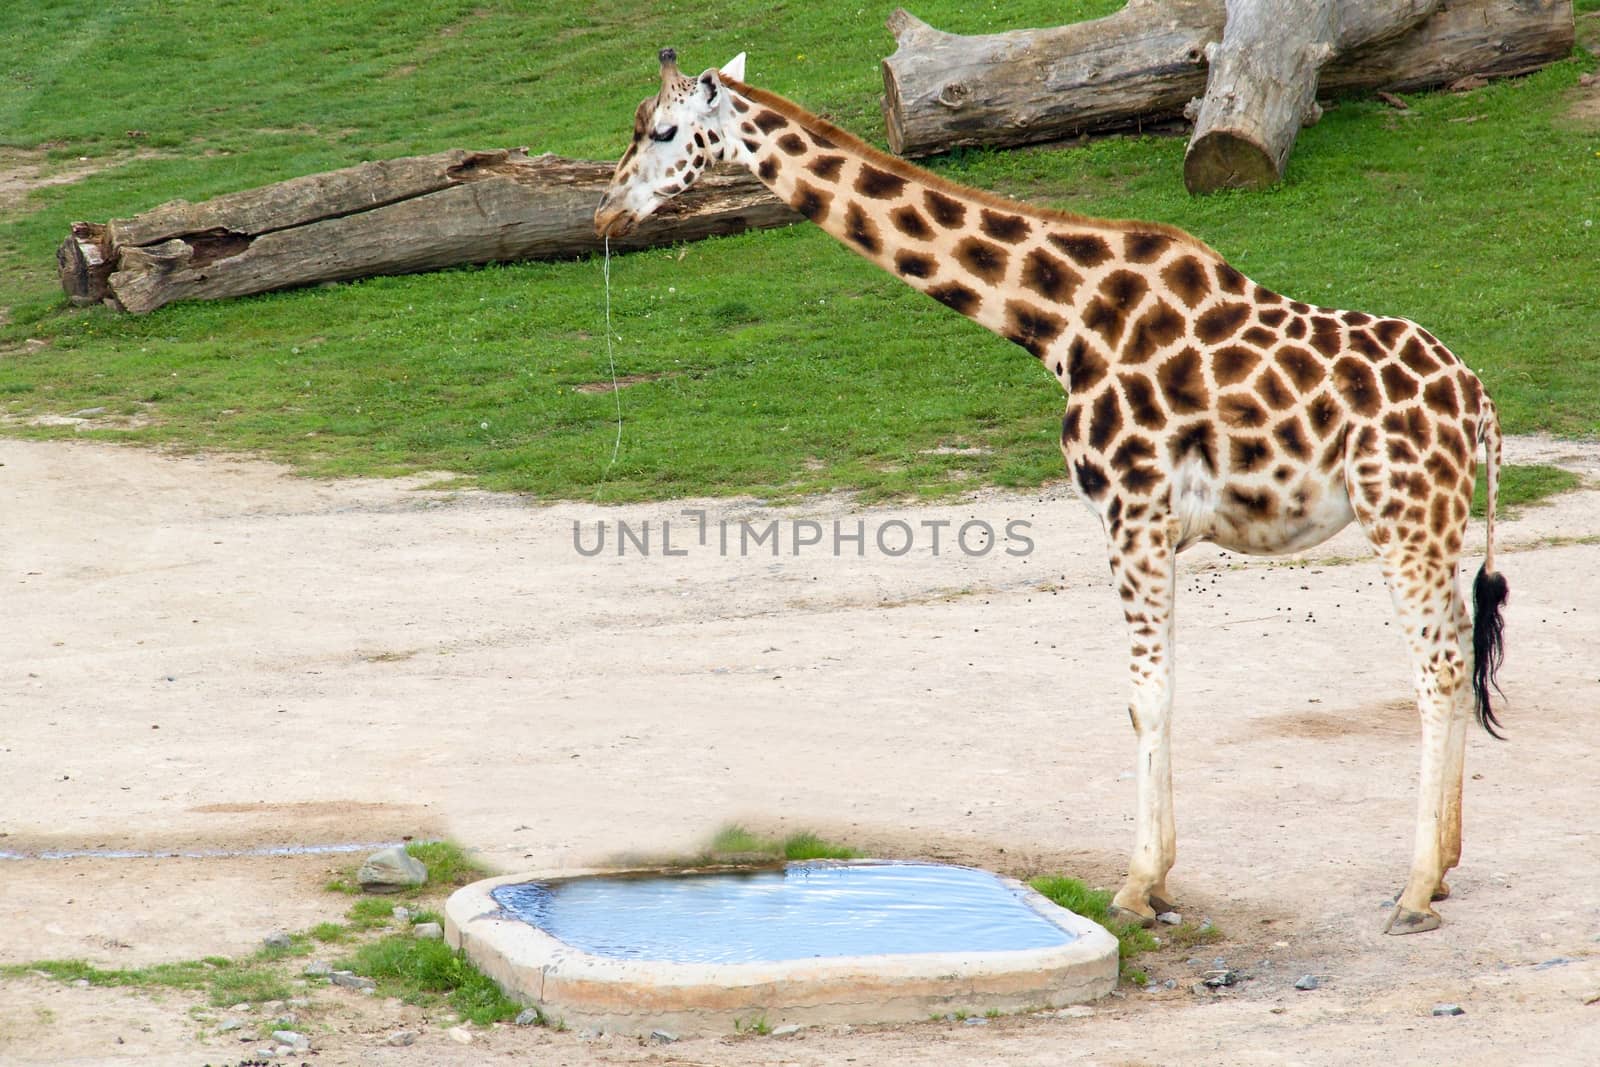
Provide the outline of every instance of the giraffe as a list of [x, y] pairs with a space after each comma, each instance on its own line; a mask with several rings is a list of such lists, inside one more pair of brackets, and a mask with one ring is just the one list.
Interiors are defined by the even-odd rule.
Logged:
[[[1112, 576], [1123, 605], [1130, 647], [1130, 717], [1137, 741], [1135, 838], [1126, 879], [1113, 899], [1114, 913], [1147, 924], [1174, 905], [1166, 883], [1176, 852], [1170, 753], [1177, 553], [1201, 541], [1250, 555], [1291, 552], [1317, 545], [1355, 519], [1378, 556], [1409, 649], [1422, 741], [1418, 807], [1410, 875], [1384, 929], [1399, 935], [1435, 929], [1441, 920], [1432, 903], [1449, 895], [1444, 875], [1460, 861], [1463, 761], [1470, 702], [1483, 729], [1501, 738], [1491, 696], [1503, 654], [1502, 609], [1508, 586], [1493, 564], [1493, 527], [1502, 439], [1494, 407], [1479, 379], [1429, 331], [1408, 320], [1312, 306], [1258, 286], [1198, 239], [1175, 227], [1044, 209], [959, 185], [880, 151], [776, 94], [743, 83], [744, 56], [692, 79], [680, 74], [672, 48], [660, 51], [661, 89], [638, 105], [629, 146], [594, 217], [598, 235], [624, 235], [719, 160], [744, 165], [794, 209], [848, 247], [937, 301], [1027, 350], [1068, 394], [1060, 441], [1071, 482], [1103, 525]], [[1487, 480], [1487, 546], [1470, 617], [1456, 579], [1481, 445]]]

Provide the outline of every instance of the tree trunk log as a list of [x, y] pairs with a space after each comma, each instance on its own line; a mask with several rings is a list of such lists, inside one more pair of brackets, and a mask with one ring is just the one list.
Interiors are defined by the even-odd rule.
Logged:
[[[882, 62], [885, 87], [883, 108], [890, 147], [904, 156], [928, 155], [966, 145], [1006, 146], [1062, 139], [1088, 131], [1176, 117], [1207, 86], [1206, 48], [1223, 40], [1224, 0], [1131, 0], [1125, 9], [1102, 19], [1061, 27], [976, 36], [944, 34], [899, 9], [888, 20], [899, 47]], [[1573, 39], [1572, 0], [1445, 0], [1431, 17], [1394, 39], [1383, 38], [1384, 26], [1403, 25], [1416, 8], [1431, 6], [1414, 0], [1336, 0], [1343, 34], [1321, 70], [1320, 90], [1327, 93], [1382, 89], [1406, 90], [1442, 85], [1469, 74], [1503, 76], [1525, 72], [1569, 56]], [[1295, 36], [1305, 5], [1298, 5], [1295, 17], [1263, 29]]]
[[904, 157], [924, 156], [966, 145], [1006, 146], [1060, 139], [1088, 129], [1124, 124], [1140, 116], [1173, 116], [1204, 86], [1204, 45], [1220, 39], [1224, 18], [1221, 0], [1130, 0], [1124, 9], [1101, 19], [1052, 28], [1019, 30], [984, 36], [962, 36], [939, 31], [899, 8], [886, 22], [899, 47], [881, 63], [885, 89], [882, 102], [889, 148]]
[[[433, 155], [375, 162], [227, 195], [195, 205], [177, 200], [131, 218], [101, 224], [77, 223], [58, 251], [61, 284], [74, 304], [102, 302], [129, 312], [144, 313], [176, 300], [225, 298], [323, 282], [489, 262], [577, 257], [602, 249], [593, 229], [593, 211], [611, 177], [615, 165], [503, 150], [480, 152], [453, 150]], [[800, 218], [747, 172], [713, 171], [626, 238], [611, 242], [614, 249], [627, 250], [794, 222]]]
[[1443, 0], [1388, 0], [1382, 3], [1341, 3], [1336, 0], [1225, 0], [1226, 19], [1221, 42], [1206, 48], [1209, 70], [1206, 93], [1197, 111], [1184, 165], [1184, 181], [1189, 193], [1211, 192], [1224, 187], [1263, 188], [1281, 180], [1299, 128], [1316, 123], [1323, 113], [1315, 101], [1324, 65], [1336, 55], [1355, 55], [1379, 42], [1402, 38], [1437, 11]]

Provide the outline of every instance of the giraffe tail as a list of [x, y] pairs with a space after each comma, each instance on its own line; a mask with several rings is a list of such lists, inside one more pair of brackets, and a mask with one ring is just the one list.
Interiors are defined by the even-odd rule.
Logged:
[[1475, 579], [1473, 590], [1473, 687], [1477, 721], [1492, 737], [1504, 740], [1491, 700], [1491, 691], [1503, 695], [1496, 677], [1504, 658], [1504, 624], [1502, 609], [1508, 597], [1507, 579], [1494, 569], [1494, 520], [1500, 468], [1502, 438], [1494, 407], [1484, 398], [1485, 410], [1478, 437], [1485, 450], [1486, 508], [1487, 531], [1485, 559]]

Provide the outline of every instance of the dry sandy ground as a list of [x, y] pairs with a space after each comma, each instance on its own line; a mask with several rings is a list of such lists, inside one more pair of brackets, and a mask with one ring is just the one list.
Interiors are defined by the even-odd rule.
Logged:
[[[710, 518], [753, 516], [912, 525], [919, 547], [904, 558], [833, 556], [828, 544], [775, 558], [698, 544], [678, 507], [531, 506], [510, 496], [422, 491], [402, 482], [307, 482], [268, 465], [89, 445], [0, 441], [0, 849], [232, 847], [389, 840], [403, 834], [456, 836], [500, 869], [580, 865], [623, 849], [691, 846], [733, 818], [771, 830], [808, 826], [871, 849], [980, 861], [1018, 875], [1056, 869], [1114, 886], [1131, 835], [1133, 742], [1125, 712], [1125, 637], [1092, 519], [1065, 493], [988, 497], [958, 506], [857, 512], [834, 500], [784, 514], [713, 501]], [[669, 1047], [503, 1026], [461, 1045], [414, 1009], [324, 990], [302, 1015], [320, 1064], [549, 1063], [1484, 1064], [1600, 1061], [1600, 925], [1596, 712], [1600, 699], [1600, 490], [1532, 509], [1501, 527], [1510, 588], [1507, 743], [1471, 739], [1465, 853], [1440, 932], [1401, 939], [1377, 932], [1408, 861], [1417, 755], [1408, 670], [1377, 571], [1352, 530], [1291, 566], [1196, 550], [1183, 559], [1175, 755], [1181, 855], [1171, 883], [1186, 914], [1209, 916], [1229, 937], [1193, 965], [1178, 951], [1145, 957], [1147, 971], [1178, 986], [1107, 999], [1092, 1016], [810, 1031], [789, 1039], [686, 1039]], [[0, 860], [0, 962], [79, 956], [111, 966], [247, 952], [267, 933], [338, 918], [346, 902], [320, 890], [333, 857]], [[66, 987], [30, 977], [0, 985], [0, 1063], [235, 1063], [259, 1043], [204, 1035], [184, 996]], [[925, 520], [1030, 521], [1031, 554], [970, 556], [927, 552]], [[573, 549], [573, 523], [654, 522], [652, 555], [584, 557]], [[1594, 448], [1518, 440], [1513, 457], [1563, 461], [1600, 485]], [[1189, 992], [1215, 955], [1254, 977], [1221, 997]], [[424, 1030], [414, 1048], [384, 1048], [381, 1036], [402, 1022]], [[671, 519], [677, 557], [660, 554], [660, 520]], [[1464, 1016], [1431, 1017], [1439, 1001], [1461, 1003]], [[1291, 988], [1307, 972], [1324, 979], [1313, 993]]]

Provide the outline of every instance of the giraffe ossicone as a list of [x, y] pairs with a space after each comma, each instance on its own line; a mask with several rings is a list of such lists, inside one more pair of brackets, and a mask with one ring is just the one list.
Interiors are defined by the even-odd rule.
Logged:
[[[1409, 320], [1313, 306], [1255, 284], [1191, 234], [1162, 224], [1093, 218], [1029, 205], [965, 187], [891, 156], [780, 97], [743, 83], [743, 54], [724, 68], [685, 78], [671, 50], [662, 50], [660, 91], [638, 105], [631, 142], [595, 215], [597, 234], [623, 235], [719, 161], [746, 166], [797, 212], [904, 282], [1030, 352], [1067, 391], [1061, 446], [1071, 480], [1104, 526], [1112, 574], [1128, 622], [1138, 798], [1134, 847], [1115, 908], [1147, 922], [1171, 905], [1166, 880], [1176, 852], [1170, 761], [1176, 555], [1201, 540], [1246, 553], [1280, 553], [1312, 547], [1356, 519], [1380, 559], [1408, 647], [1423, 733], [1418, 809], [1411, 872], [1385, 929], [1397, 934], [1433, 929], [1441, 921], [1431, 902], [1449, 895], [1443, 877], [1460, 859], [1462, 778], [1467, 718], [1499, 737], [1492, 699], [1503, 651], [1501, 614], [1508, 587], [1494, 567], [1494, 517], [1502, 439], [1494, 407], [1479, 379], [1427, 330]], [[1469, 611], [1457, 580], [1480, 446], [1485, 451], [1488, 543]]]

